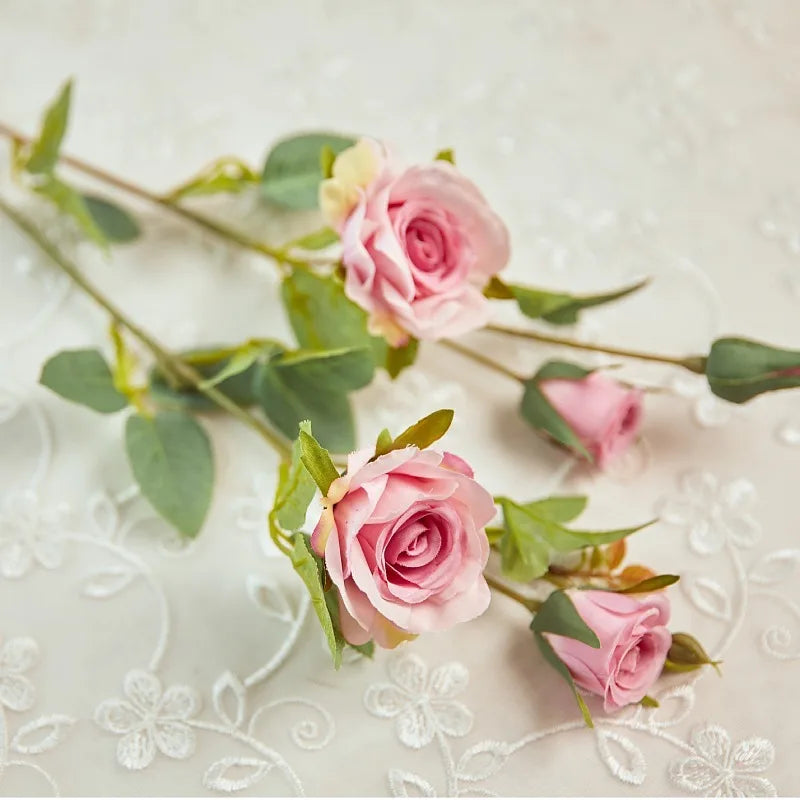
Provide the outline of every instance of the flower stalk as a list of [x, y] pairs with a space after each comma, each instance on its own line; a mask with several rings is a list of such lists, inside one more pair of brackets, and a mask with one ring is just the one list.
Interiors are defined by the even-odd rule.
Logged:
[[493, 332], [553, 345], [592, 352], [597, 352], [621, 357], [647, 361], [681, 367], [697, 374], [705, 375], [707, 357], [699, 356], [676, 357], [603, 345], [592, 344], [569, 338], [550, 335], [503, 325], [490, 324], [486, 326], [486, 330]]
[[130, 318], [85, 277], [78, 267], [64, 256], [53, 243], [26, 218], [0, 198], [0, 210], [23, 232], [86, 294], [108, 313], [117, 326], [126, 330], [149, 350], [166, 377], [178, 385], [185, 385], [201, 393], [222, 409], [241, 422], [254, 430], [284, 458], [290, 457], [290, 447], [282, 438], [268, 428], [266, 424], [216, 388], [208, 385], [201, 373], [177, 355], [168, 350]]
[[[158, 206], [165, 208], [184, 219], [221, 238], [267, 257], [274, 261], [283, 273], [288, 268], [308, 268], [308, 262], [292, 257], [282, 248], [274, 247], [206, 216], [186, 208], [170, 195], [159, 195], [127, 180], [82, 160], [66, 154], [60, 154], [59, 159], [62, 163], [99, 181]], [[0, 135], [21, 144], [29, 144], [35, 140], [0, 121]]]

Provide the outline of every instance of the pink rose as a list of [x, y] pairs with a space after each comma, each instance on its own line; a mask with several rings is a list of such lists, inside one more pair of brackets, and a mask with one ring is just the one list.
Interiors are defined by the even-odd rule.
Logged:
[[327, 222], [338, 231], [342, 239], [346, 295], [370, 314], [370, 331], [385, 336], [394, 347], [406, 343], [410, 334], [422, 340], [456, 336], [487, 324], [490, 305], [481, 292], [491, 277], [503, 268], [509, 259], [508, 231], [475, 185], [461, 175], [451, 163], [440, 161], [400, 170], [391, 161], [385, 148], [374, 140], [364, 139], [338, 156], [333, 167], [333, 177], [320, 184], [320, 205]]
[[341, 631], [350, 644], [362, 644], [372, 639], [382, 647], [393, 647], [419, 633], [444, 630], [484, 613], [491, 595], [482, 573], [490, 552], [484, 526], [496, 515], [491, 495], [473, 479], [472, 469], [459, 457], [410, 446], [370, 460], [372, 452], [366, 449], [349, 455], [347, 473], [333, 481], [323, 502], [325, 508], [310, 540], [339, 591]]
[[539, 387], [550, 403], [573, 430], [599, 467], [603, 468], [632, 444], [639, 432], [643, 411], [642, 405], [643, 393], [640, 389], [629, 389], [598, 372], [594, 372], [580, 380], [554, 378], [542, 380]]
[[654, 594], [643, 597], [596, 590], [569, 590], [568, 594], [580, 616], [599, 638], [601, 645], [599, 650], [576, 640], [553, 634], [544, 634], [559, 658], [564, 662], [578, 687], [604, 698], [604, 708], [607, 713], [626, 705], [639, 702], [646, 695], [661, 673], [672, 641], [671, 635], [666, 627], [670, 614], [669, 599], [663, 594]]

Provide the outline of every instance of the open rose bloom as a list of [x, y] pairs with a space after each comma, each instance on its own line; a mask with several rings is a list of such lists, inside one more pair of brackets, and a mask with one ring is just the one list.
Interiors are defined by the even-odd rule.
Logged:
[[410, 334], [422, 340], [456, 336], [487, 324], [490, 305], [481, 292], [491, 278], [505, 266], [509, 257], [508, 231], [475, 185], [465, 178], [451, 163], [439, 161], [403, 169], [395, 165], [384, 146], [371, 139], [362, 139], [354, 146], [340, 153], [333, 165], [333, 176], [320, 185], [320, 207], [326, 220], [342, 237], [346, 295], [369, 313], [370, 332], [385, 337], [394, 347], [407, 343]]
[[333, 481], [323, 501], [325, 508], [312, 536], [312, 547], [324, 560], [328, 572], [339, 593], [341, 629], [347, 642], [358, 645], [373, 639], [378, 645], [390, 648], [420, 633], [444, 630], [482, 614], [489, 604], [490, 592], [482, 573], [490, 553], [484, 526], [496, 515], [491, 495], [475, 481], [469, 465], [454, 455], [410, 446], [370, 460], [372, 451], [364, 449], [349, 456], [347, 473]]
[[671, 635], [666, 626], [670, 615], [669, 599], [663, 594], [653, 594], [645, 596], [627, 595], [600, 590], [570, 590], [568, 594], [580, 616], [601, 642], [598, 649], [571, 638], [550, 634], [545, 635], [553, 649], [566, 666], [578, 687], [603, 698], [605, 712], [612, 712], [628, 704], [641, 701], [661, 674], [672, 640]]

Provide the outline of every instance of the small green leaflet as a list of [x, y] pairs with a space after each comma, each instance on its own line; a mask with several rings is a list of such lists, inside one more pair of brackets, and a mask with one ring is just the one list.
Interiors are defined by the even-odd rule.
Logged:
[[412, 425], [392, 440], [388, 440], [384, 434], [390, 435], [387, 431], [382, 433], [376, 448], [376, 457], [383, 455], [394, 450], [398, 450], [412, 445], [416, 446], [421, 450], [426, 448], [441, 438], [447, 431], [452, 423], [454, 413], [453, 409], [442, 409], [428, 415]]
[[[555, 497], [521, 506], [508, 498], [496, 497], [496, 501], [502, 508], [505, 533], [500, 542], [500, 548], [503, 572], [512, 579], [523, 582], [534, 580], [547, 572], [554, 552], [569, 552], [586, 547], [593, 547], [618, 541], [642, 529], [647, 525], [609, 531], [577, 531], [566, 528], [556, 519], [560, 515], [568, 515], [583, 508], [582, 498], [569, 498], [559, 503]], [[551, 508], [555, 513], [555, 517], [547, 517]]]
[[455, 165], [455, 158], [453, 149], [448, 148], [439, 151], [435, 156], [435, 160], [440, 161], [444, 161], [449, 163]]
[[388, 430], [389, 429], [383, 429], [379, 434], [376, 441], [375, 450], [375, 455], [378, 456], [390, 451], [393, 442], [393, 438]]
[[169, 200], [174, 201], [195, 196], [206, 196], [221, 193], [239, 193], [259, 183], [259, 176], [242, 160], [235, 157], [223, 157], [212, 164], [195, 177], [170, 193]]
[[584, 309], [608, 303], [625, 297], [645, 287], [650, 280], [643, 280], [621, 289], [605, 293], [581, 296], [558, 292], [553, 292], [512, 284], [501, 284], [498, 278], [488, 286], [489, 296], [500, 299], [507, 297], [501, 289], [501, 285], [513, 296], [523, 314], [534, 319], [542, 319], [554, 325], [574, 324], [578, 319], [579, 312]]
[[288, 242], [283, 249], [297, 248], [303, 250], [314, 251], [326, 248], [339, 241], [339, 236], [331, 227], [325, 227]]
[[65, 82], [56, 99], [46, 110], [38, 139], [32, 146], [24, 168], [30, 173], [49, 175], [57, 163], [61, 144], [67, 128], [71, 98], [72, 80]]
[[323, 582], [325, 578], [324, 566], [321, 560], [314, 554], [307, 537], [303, 534], [297, 532], [293, 538], [293, 549], [290, 557], [292, 565], [308, 589], [313, 607], [322, 628], [332, 656], [335, 669], [340, 669], [344, 642], [341, 633], [334, 624], [329, 606], [330, 598], [325, 595], [331, 594], [324, 591]]
[[641, 705], [646, 708], [659, 708], [659, 702], [649, 695], [645, 695], [640, 702], [640, 706]]
[[[311, 475], [302, 463], [300, 438], [293, 442], [291, 461], [281, 463], [279, 470], [279, 479], [271, 516], [285, 531], [296, 532], [303, 526], [309, 504], [314, 496], [317, 487]], [[311, 428], [309, 422], [305, 421], [300, 424], [300, 431], [311, 436]]]
[[[173, 408], [187, 408], [198, 411], [215, 411], [218, 406], [202, 394], [192, 389], [177, 390], [170, 387], [158, 370], [154, 368], [150, 374], [150, 395], [162, 406]], [[216, 387], [238, 405], [248, 407], [259, 402], [254, 388], [258, 371], [254, 362], [247, 368], [219, 381]], [[210, 348], [192, 350], [181, 354], [181, 358], [190, 364], [212, 382], [215, 375], [226, 369], [236, 348]], [[272, 343], [274, 350], [280, 349], [277, 343]], [[290, 435], [294, 436], [294, 429]]]
[[261, 190], [266, 199], [280, 206], [293, 210], [316, 209], [318, 204], [318, 188], [323, 176], [321, 161], [321, 155], [323, 148], [337, 155], [343, 150], [355, 144], [355, 139], [328, 133], [310, 133], [291, 137], [280, 141], [274, 146], [267, 157], [261, 177]]
[[108, 247], [108, 240], [102, 229], [97, 224], [83, 196], [69, 186], [53, 176], [48, 176], [43, 182], [34, 187], [35, 192], [48, 198], [59, 210], [73, 219], [83, 234], [89, 239], [104, 248]]
[[551, 360], [542, 365], [534, 376], [535, 381], [540, 381], [554, 379], [581, 380], [595, 371], [570, 362]]
[[413, 364], [416, 359], [419, 345], [419, 341], [412, 337], [406, 345], [401, 347], [396, 348], [388, 347], [385, 362], [385, 368], [392, 379], [396, 378], [404, 369]]
[[141, 230], [137, 222], [123, 209], [103, 198], [90, 195], [83, 195], [82, 199], [95, 225], [102, 233], [107, 241], [120, 244], [133, 241], [140, 236]]
[[585, 703], [578, 691], [570, 672], [555, 652], [544, 634], [548, 633], [567, 637], [578, 641], [592, 648], [600, 648], [600, 642], [597, 636], [579, 615], [568, 595], [561, 591], [554, 591], [543, 604], [540, 609], [534, 616], [530, 626], [542, 654], [548, 662], [565, 679], [572, 689], [587, 726], [593, 727], [591, 716]]
[[327, 450], [322, 447], [308, 430], [301, 428], [299, 436], [301, 459], [305, 467], [324, 496], [326, 496], [332, 482], [340, 476], [333, 463]]
[[678, 575], [663, 574], [646, 579], [634, 585], [623, 589], [615, 590], [617, 594], [645, 594], [660, 590], [676, 583], [681, 579]]
[[212, 495], [214, 475], [213, 455], [208, 437], [202, 427], [189, 415], [179, 411], [163, 411], [150, 418], [135, 413], [127, 419], [125, 433], [126, 452], [135, 478], [143, 494], [161, 516], [187, 537], [196, 537], [204, 521]]
[[246, 342], [235, 350], [231, 356], [225, 360], [224, 364], [217, 373], [202, 382], [205, 387], [217, 386], [224, 381], [246, 371], [262, 356], [270, 356], [275, 350], [276, 344], [270, 340], [255, 339]]
[[64, 351], [50, 358], [44, 365], [40, 379], [40, 383], [68, 400], [81, 404], [101, 413], [113, 413], [121, 410], [128, 405], [128, 398], [116, 389], [110, 367], [98, 350], [92, 349]]

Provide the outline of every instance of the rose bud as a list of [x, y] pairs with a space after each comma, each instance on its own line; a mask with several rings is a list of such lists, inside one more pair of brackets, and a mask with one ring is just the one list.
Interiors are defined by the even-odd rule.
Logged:
[[374, 454], [368, 448], [349, 455], [347, 472], [332, 482], [323, 501], [324, 510], [310, 541], [338, 590], [341, 629], [347, 642], [357, 646], [373, 639], [379, 646], [391, 648], [419, 633], [444, 630], [484, 613], [491, 595], [482, 573], [490, 553], [484, 526], [496, 515], [492, 496], [475, 481], [467, 462], [450, 454], [410, 446], [369, 460]]
[[385, 147], [372, 139], [362, 139], [355, 145], [339, 154], [332, 167], [332, 177], [322, 182], [319, 195], [323, 217], [341, 235], [346, 296], [368, 312], [370, 332], [385, 337], [394, 348], [408, 343], [409, 335], [425, 340], [457, 336], [488, 323], [489, 303], [482, 291], [490, 279], [505, 266], [510, 255], [507, 229], [474, 184], [461, 175], [452, 164], [441, 160], [404, 169], [393, 163]]
[[743, 403], [762, 393], [782, 389], [800, 387], [800, 351], [783, 350], [754, 341], [738, 338], [723, 338], [714, 342], [706, 362], [706, 375], [713, 394], [734, 403]]
[[544, 634], [556, 654], [566, 666], [578, 687], [603, 698], [605, 712], [612, 712], [628, 704], [641, 702], [662, 672], [671, 643], [671, 635], [666, 627], [670, 614], [669, 599], [663, 594], [636, 596], [598, 590], [568, 590], [568, 595], [579, 615], [600, 640], [600, 648], [595, 648], [574, 639], [549, 633]]
[[[570, 442], [561, 437], [559, 441], [579, 453], [588, 454], [597, 466], [604, 468], [631, 445], [637, 437], [641, 424], [643, 412], [642, 404], [643, 390], [628, 388], [600, 373], [580, 370], [582, 377], [541, 377], [551, 371], [543, 368], [533, 380], [535, 386], [571, 431], [576, 441]], [[523, 414], [530, 420], [530, 415], [526, 413], [525, 403], [530, 404], [536, 398], [528, 390], [523, 405]], [[545, 427], [545, 432], [552, 432]]]

